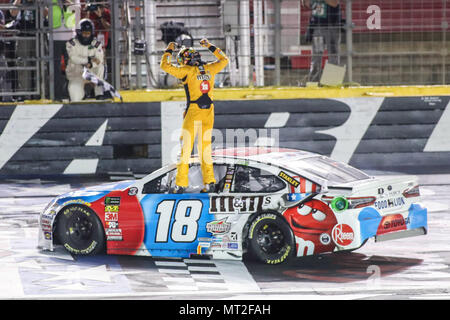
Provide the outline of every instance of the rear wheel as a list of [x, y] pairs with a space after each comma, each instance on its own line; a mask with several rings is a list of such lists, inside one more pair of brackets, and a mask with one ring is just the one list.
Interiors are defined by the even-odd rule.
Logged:
[[282, 263], [288, 260], [293, 256], [295, 247], [295, 240], [292, 231], [284, 218], [278, 215], [270, 213], [266, 213], [258, 216], [254, 219], [249, 228], [248, 243], [250, 253], [259, 260], [267, 264], [277, 264]]
[[101, 222], [95, 213], [90, 209], [86, 207], [78, 205], [66, 207], [58, 216], [56, 226], [56, 234], [58, 239], [65, 248], [70, 252], [79, 255], [94, 255], [103, 252], [105, 245], [105, 239], [103, 227]]

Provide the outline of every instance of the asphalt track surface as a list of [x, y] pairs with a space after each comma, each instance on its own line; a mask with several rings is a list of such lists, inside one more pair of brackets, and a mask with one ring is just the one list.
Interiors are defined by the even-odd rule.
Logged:
[[289, 264], [266, 266], [250, 261], [239, 262], [233, 261], [185, 259], [160, 259], [149, 257], [115, 256], [73, 257], [60, 247], [53, 253], [37, 250], [38, 214], [54, 196], [79, 188], [87, 183], [59, 183], [52, 181], [31, 180], [27, 181], [5, 180], [0, 182], [0, 300], [21, 299], [34, 300], [66, 299], [113, 300], [117, 299], [138, 300], [207, 300], [211, 299], [238, 300], [304, 300], [367, 299], [386, 300], [431, 300], [450, 299], [450, 175], [426, 175], [418, 177], [421, 184], [422, 203], [428, 208], [428, 235], [377, 243], [370, 241], [356, 252], [331, 254], [297, 259]]

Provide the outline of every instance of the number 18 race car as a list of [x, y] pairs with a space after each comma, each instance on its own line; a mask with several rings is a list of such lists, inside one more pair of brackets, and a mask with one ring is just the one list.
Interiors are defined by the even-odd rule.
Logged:
[[56, 245], [62, 245], [71, 253], [76, 255], [111, 254], [186, 258], [197, 255], [207, 255], [215, 259], [242, 259], [245, 252], [267, 264], [279, 264], [291, 258], [331, 252], [356, 250], [370, 238], [380, 241], [427, 234], [427, 209], [419, 205], [420, 195], [417, 178], [413, 176], [372, 177], [348, 165], [317, 154], [291, 149], [269, 148], [233, 148], [213, 151], [214, 171], [217, 183], [211, 193], [202, 193], [202, 174], [198, 159], [192, 158], [189, 173], [189, 187], [181, 194], [169, 193], [175, 182], [176, 164], [168, 165], [139, 180], [112, 183], [81, 189], [60, 196], [51, 201], [40, 215], [39, 248], [53, 251]]

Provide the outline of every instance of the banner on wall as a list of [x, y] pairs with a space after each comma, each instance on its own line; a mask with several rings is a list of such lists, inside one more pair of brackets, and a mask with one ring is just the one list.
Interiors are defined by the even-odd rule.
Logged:
[[[356, 98], [216, 101], [213, 137], [213, 147], [218, 148], [244, 144], [248, 146], [269, 145], [305, 150], [329, 156], [364, 170], [374, 170], [407, 173], [450, 173], [450, 141], [448, 133], [450, 122], [450, 96], [430, 96], [426, 97], [364, 97]], [[100, 175], [116, 172], [146, 174], [176, 160], [179, 150], [180, 131], [185, 102], [164, 102], [107, 104], [33, 105], [4, 106], [0, 107], [0, 175], [75, 175], [79, 174]]]

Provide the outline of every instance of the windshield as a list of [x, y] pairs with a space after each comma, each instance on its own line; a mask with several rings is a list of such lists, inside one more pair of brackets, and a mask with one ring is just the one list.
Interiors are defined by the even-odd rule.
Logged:
[[308, 158], [296, 160], [292, 161], [290, 167], [295, 170], [294, 168], [300, 168], [318, 177], [323, 179], [328, 180], [328, 184], [332, 185], [337, 184], [341, 184], [370, 178], [368, 175], [361, 171], [344, 163], [337, 161], [333, 160], [330, 158], [322, 156]]

